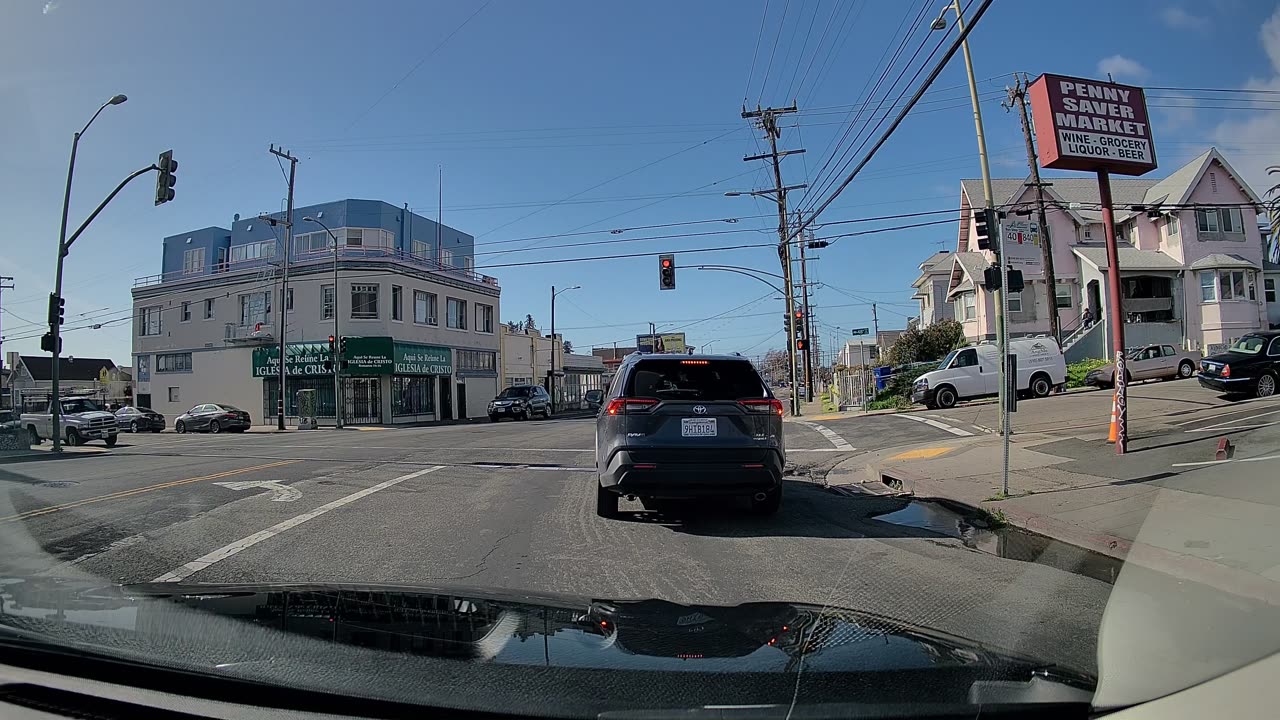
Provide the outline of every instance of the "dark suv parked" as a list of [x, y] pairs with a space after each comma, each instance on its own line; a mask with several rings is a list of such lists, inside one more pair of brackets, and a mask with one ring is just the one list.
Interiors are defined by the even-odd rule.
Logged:
[[780, 507], [785, 456], [782, 421], [783, 405], [773, 397], [753, 365], [741, 356], [633, 354], [621, 363], [596, 423], [597, 513], [602, 517], [616, 516], [620, 496], [639, 498], [648, 508], [665, 499], [737, 496], [750, 498], [754, 512], [771, 515]]
[[516, 420], [526, 420], [536, 415], [549, 419], [552, 415], [551, 398], [545, 389], [537, 385], [515, 385], [505, 389], [488, 404], [488, 414], [491, 421], [496, 423], [503, 417], [509, 417]]

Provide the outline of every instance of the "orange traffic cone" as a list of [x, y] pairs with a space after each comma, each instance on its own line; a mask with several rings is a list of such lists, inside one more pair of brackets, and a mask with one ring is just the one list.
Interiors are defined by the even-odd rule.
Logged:
[[1113, 444], [1117, 442], [1118, 438], [1118, 391], [1113, 392], [1113, 402], [1110, 419], [1110, 424], [1108, 442]]

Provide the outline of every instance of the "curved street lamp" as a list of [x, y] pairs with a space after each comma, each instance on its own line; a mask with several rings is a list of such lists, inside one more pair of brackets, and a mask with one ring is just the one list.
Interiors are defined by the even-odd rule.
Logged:
[[[326, 224], [310, 216], [304, 216], [302, 221], [314, 223], [322, 227], [333, 241], [333, 314], [333, 332], [335, 343], [340, 343], [339, 316], [338, 258], [339, 254], [339, 245], [337, 237]], [[340, 380], [340, 365], [341, 359], [335, 355], [332, 359], [333, 363], [334, 386], [335, 422], [336, 429], [343, 429], [342, 412], [342, 398]]]
[[550, 374], [548, 380], [549, 389], [551, 397], [552, 413], [556, 412], [555, 372], [556, 358], [555, 309], [555, 300], [558, 295], [573, 290], [581, 289], [581, 286], [575, 286], [563, 288], [558, 291], [553, 285], [551, 288], [551, 315], [550, 326], [551, 338], [550, 353], [551, 357], [550, 362]]

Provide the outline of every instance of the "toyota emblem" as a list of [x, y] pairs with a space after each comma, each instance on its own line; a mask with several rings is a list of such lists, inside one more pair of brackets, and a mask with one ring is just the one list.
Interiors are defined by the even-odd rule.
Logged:
[[696, 414], [703, 415], [707, 413], [707, 409], [704, 405], [698, 405], [693, 408], [693, 412]]

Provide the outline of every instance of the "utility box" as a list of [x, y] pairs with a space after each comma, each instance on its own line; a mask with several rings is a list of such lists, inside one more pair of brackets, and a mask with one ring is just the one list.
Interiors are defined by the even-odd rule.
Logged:
[[298, 419], [298, 430], [312, 430], [317, 429], [315, 389], [305, 389], [297, 392], [296, 401]]

